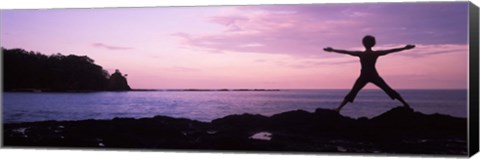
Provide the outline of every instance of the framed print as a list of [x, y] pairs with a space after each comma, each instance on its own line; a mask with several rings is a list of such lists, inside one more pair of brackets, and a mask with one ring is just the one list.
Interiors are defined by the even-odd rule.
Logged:
[[2, 123], [3, 147], [22, 148], [60, 148], [65, 149], [187, 151], [269, 153], [321, 153], [389, 155], [471, 156], [478, 151], [478, 75], [479, 71], [478, 40], [478, 7], [467, 1], [441, 2], [277, 4], [264, 5], [96, 8], [34, 9], [5, 9], [0, 11], [0, 38], [2, 61]]

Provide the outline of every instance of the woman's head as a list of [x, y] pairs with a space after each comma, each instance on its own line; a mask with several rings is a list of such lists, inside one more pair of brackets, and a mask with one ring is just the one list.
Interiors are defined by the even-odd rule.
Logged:
[[367, 48], [371, 48], [372, 47], [376, 44], [375, 37], [374, 37], [370, 35], [366, 35], [363, 39], [362, 41], [364, 46]]

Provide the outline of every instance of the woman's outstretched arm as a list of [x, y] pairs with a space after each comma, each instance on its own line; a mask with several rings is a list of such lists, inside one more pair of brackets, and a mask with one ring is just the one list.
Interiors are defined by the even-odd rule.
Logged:
[[410, 45], [407, 45], [404, 47], [387, 50], [385, 50], [375, 51], [378, 52], [379, 55], [386, 55], [392, 53], [398, 52], [400, 51], [407, 50], [415, 48], [415, 45], [408, 44]]
[[328, 48], [324, 48], [324, 51], [329, 52], [333, 52], [337, 53], [346, 54], [354, 56], [358, 56], [360, 52], [361, 51], [354, 51], [342, 50], [334, 49], [330, 47], [326, 47]]

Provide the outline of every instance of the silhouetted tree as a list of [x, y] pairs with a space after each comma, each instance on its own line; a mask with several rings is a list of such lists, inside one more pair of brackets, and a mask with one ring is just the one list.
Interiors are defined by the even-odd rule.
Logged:
[[91, 91], [106, 90], [109, 76], [108, 72], [104, 70], [101, 66], [94, 64], [94, 60], [86, 56], [70, 55], [66, 56], [59, 53], [47, 56], [37, 52], [28, 52], [22, 49], [8, 49], [2, 48], [4, 68], [4, 91], [29, 90], [58, 91]]

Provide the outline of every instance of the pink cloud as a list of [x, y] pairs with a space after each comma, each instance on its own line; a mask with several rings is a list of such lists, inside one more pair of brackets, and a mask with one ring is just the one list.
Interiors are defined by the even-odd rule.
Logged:
[[93, 43], [92, 46], [97, 48], [101, 48], [111, 50], [129, 50], [134, 49], [130, 47], [114, 46], [102, 43]]
[[418, 57], [423, 57], [431, 55], [449, 54], [453, 53], [454, 54], [467, 54], [468, 52], [468, 45], [464, 44], [434, 44], [430, 45], [417, 45], [416, 48], [409, 53], [401, 54], [405, 56]]
[[175, 67], [169, 67], [165, 69], [169, 71], [180, 72], [196, 72], [201, 70], [199, 69], [187, 67], [173, 66]]
[[326, 38], [320, 38], [318, 37], [334, 36], [339, 34], [330, 31], [334, 28], [342, 28], [345, 26], [353, 26], [358, 25], [356, 21], [340, 20], [312, 21], [310, 16], [303, 14], [299, 14], [291, 12], [255, 12], [257, 13], [241, 15], [235, 13], [210, 17], [209, 22], [221, 25], [225, 27], [224, 31], [216, 33], [201, 35], [197, 35], [181, 32], [173, 34], [181, 39], [182, 44], [199, 48], [207, 48], [219, 51], [253, 52], [279, 54], [304, 55], [313, 55], [321, 52]]
[[[465, 42], [466, 24], [461, 23], [467, 15], [460, 9], [465, 6], [461, 3], [459, 5], [441, 4], [400, 5], [384, 4], [369, 5], [365, 4], [347, 5], [289, 5], [267, 6], [250, 6], [230, 7], [222, 14], [207, 18], [207, 22], [224, 26], [224, 31], [199, 34], [195, 34], [184, 32], [179, 32], [175, 34], [181, 41], [182, 45], [194, 48], [200, 48], [212, 50], [216, 52], [249, 52], [275, 54], [282, 54], [294, 56], [310, 57], [315, 56], [332, 57], [328, 54], [321, 54], [323, 48], [329, 46], [347, 49], [361, 45], [361, 38], [365, 35], [370, 34], [377, 35], [377, 44], [405, 44], [409, 43], [418, 44], [456, 44]], [[446, 18], [437, 18], [442, 14]]]

